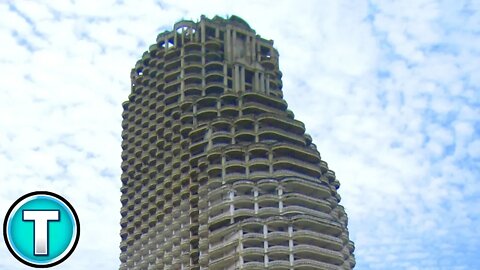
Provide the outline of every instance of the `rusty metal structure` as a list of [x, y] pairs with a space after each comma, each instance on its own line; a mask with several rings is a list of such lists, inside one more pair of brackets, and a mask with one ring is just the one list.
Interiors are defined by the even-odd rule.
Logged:
[[208, 18], [202, 16], [199, 22], [181, 21], [175, 24], [173, 30], [159, 34], [156, 41], [136, 64], [131, 74], [132, 92], [123, 106], [121, 216], [120, 269], [305, 269], [352, 269], [355, 265], [353, 244], [349, 239], [346, 215], [337, 192], [339, 185], [334, 173], [321, 158], [302, 122], [296, 120], [283, 98], [281, 76], [278, 64], [279, 57], [272, 40], [263, 39], [244, 21], [236, 15], [226, 19], [220, 17]]

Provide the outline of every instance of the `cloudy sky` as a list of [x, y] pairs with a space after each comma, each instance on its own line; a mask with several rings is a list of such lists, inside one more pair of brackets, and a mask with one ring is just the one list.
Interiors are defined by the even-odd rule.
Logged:
[[[21, 195], [36, 190], [49, 190], [63, 195], [76, 207], [81, 223], [81, 238], [75, 253], [57, 269], [118, 269], [120, 204], [121, 102], [128, 98], [130, 69], [159, 33], [171, 28], [179, 19], [199, 19], [201, 15], [240, 15], [264, 38], [273, 39], [279, 52], [286, 100], [298, 119], [304, 122], [323, 158], [336, 173], [342, 184], [340, 194], [349, 216], [351, 237], [356, 246], [357, 269], [480, 269], [480, 1], [381, 1], [136, 1], [14, 1], [2, 0], [0, 6], [0, 219], [2, 224], [7, 208]], [[2, 240], [0, 244], [0, 269], [25, 269], [7, 251]]]

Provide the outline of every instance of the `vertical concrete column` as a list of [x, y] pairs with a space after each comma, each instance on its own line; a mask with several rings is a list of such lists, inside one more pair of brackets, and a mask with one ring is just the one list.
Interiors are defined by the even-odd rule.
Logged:
[[260, 90], [261, 92], [265, 92], [265, 77], [263, 72], [261, 73], [260, 74]]
[[268, 154], [269, 164], [269, 173], [272, 174], [273, 174], [274, 170], [273, 169], [273, 152], [272, 154], [271, 149]]
[[222, 180], [226, 179], [225, 178], [226, 172], [225, 167], [226, 159], [225, 155], [222, 155], [222, 161], [221, 159], [222, 169]]
[[201, 43], [204, 44], [205, 42], [206, 31], [205, 24], [204, 20], [202, 20], [200, 24], [200, 31]]
[[[235, 127], [233, 124], [231, 127], [231, 134], [234, 135], [235, 133]], [[232, 136], [232, 144], [235, 144], [236, 143], [235, 138], [236, 137]]]
[[253, 91], [257, 91], [261, 90], [259, 88], [259, 72], [257, 71], [255, 71], [253, 81], [253, 87], [252, 85]]
[[256, 62], [256, 58], [255, 49], [256, 38], [255, 36], [251, 36], [251, 38], [250, 47], [248, 48], [251, 52], [251, 61], [252, 63]]
[[259, 134], [258, 136], [259, 130], [259, 125], [258, 120], [255, 120], [254, 125], [255, 141], [257, 144], [259, 141]]
[[250, 174], [249, 158], [249, 153], [250, 152], [246, 151], [245, 157], [245, 161], [244, 159], [246, 166], [246, 174], [247, 180]]
[[264, 266], [267, 267], [268, 267], [268, 261], [269, 261], [267, 253], [268, 251], [268, 239], [267, 241], [268, 234], [268, 230], [267, 225], [263, 225], [263, 229], [264, 243]]
[[[202, 47], [202, 84], [202, 96], [205, 96], [205, 88], [206, 82], [205, 77], [206, 79], [205, 65], [206, 61], [205, 57], [206, 47], [205, 49], [205, 45], [203, 42], [201, 49]], [[203, 34], [202, 37], [203, 40], [205, 38]]]
[[290, 266], [293, 266], [294, 262], [293, 247], [293, 226], [290, 224], [288, 228], [289, 242], [289, 256]]
[[243, 92], [247, 91], [245, 89], [245, 68], [246, 67], [242, 66], [240, 68], [240, 88], [242, 92]]
[[261, 60], [261, 53], [260, 44], [257, 42], [255, 42], [256, 52], [256, 58], [258, 62]]
[[232, 43], [231, 38], [231, 28], [228, 24], [226, 27], [225, 34], [225, 42], [224, 49], [225, 59], [228, 61], [232, 61], [233, 58], [231, 54]]
[[234, 67], [234, 79], [233, 77], [234, 82], [235, 92], [239, 92], [240, 90], [240, 82], [241, 78], [240, 73], [240, 69], [239, 65], [235, 64]]
[[258, 214], [259, 207], [258, 200], [259, 192], [257, 188], [255, 187], [253, 191], [254, 195], [254, 213], [257, 214]]
[[198, 30], [196, 29], [196, 25], [195, 28], [190, 28], [189, 31], [192, 42], [198, 42]]
[[236, 44], [237, 46], [236, 37], [236, 32], [235, 30], [231, 30], [233, 31], [232, 40], [232, 61], [235, 61], [236, 59]]
[[224, 62], [223, 69], [223, 75], [224, 81], [223, 79], [224, 88], [227, 89], [228, 89], [228, 66], [226, 62]]
[[243, 259], [243, 229], [240, 229], [239, 232], [239, 241], [238, 246], [239, 262], [239, 266], [242, 270], [244, 262]]
[[266, 76], [266, 94], [270, 94], [270, 76], [268, 73]]
[[208, 140], [207, 151], [211, 149], [212, 149], [213, 145], [212, 138], [212, 131], [213, 133], [211, 126], [208, 130], [207, 135]]
[[176, 29], [174, 29], [175, 31], [173, 33], [173, 41], [174, 47], [178, 47], [177, 41], [177, 37], [178, 33], [177, 33]]
[[197, 111], [197, 105], [195, 104], [193, 104], [192, 111], [194, 116], [193, 119], [193, 126], [195, 126], [196, 128], [197, 124], [197, 119], [196, 115]]
[[251, 50], [250, 51], [251, 45], [251, 38], [247, 33], [245, 43], [245, 58], [247, 61], [247, 63], [252, 63]]
[[183, 101], [184, 99], [185, 84], [184, 80], [185, 76], [185, 65], [184, 56], [185, 54], [184, 47], [182, 47], [180, 52], [180, 56], [181, 60], [180, 61], [181, 65], [180, 70], [181, 68], [180, 75], [181, 80], [180, 89], [180, 101]]
[[282, 212], [283, 212], [283, 188], [280, 186], [279, 185], [277, 192], [278, 192], [279, 202], [279, 211]]
[[217, 117], [220, 117], [221, 101], [220, 99], [217, 99], [216, 104], [217, 113]]
[[232, 225], [234, 222], [234, 213], [235, 209], [234, 204], [234, 192], [232, 189], [229, 193], [230, 207], [230, 221]]
[[186, 31], [183, 29], [185, 28], [182, 28], [181, 33], [181, 43], [183, 47], [185, 43], [185, 39]]

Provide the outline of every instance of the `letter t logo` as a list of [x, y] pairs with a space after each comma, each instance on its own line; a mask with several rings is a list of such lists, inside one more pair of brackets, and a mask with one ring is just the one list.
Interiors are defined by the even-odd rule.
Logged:
[[59, 221], [60, 219], [58, 210], [23, 210], [23, 221], [34, 221], [34, 255], [39, 256], [48, 256], [48, 221]]

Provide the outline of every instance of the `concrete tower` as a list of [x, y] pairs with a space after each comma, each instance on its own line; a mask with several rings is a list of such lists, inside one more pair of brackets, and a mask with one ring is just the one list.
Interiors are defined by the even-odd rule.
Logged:
[[310, 136], [306, 134], [303, 123], [296, 119], [283, 100], [281, 74], [278, 65], [278, 52], [273, 46], [273, 41], [261, 38], [245, 21], [235, 16], [225, 19], [218, 17], [211, 19], [202, 16], [200, 22], [184, 21], [176, 23], [173, 30], [162, 33], [137, 63], [131, 74], [132, 91], [124, 105], [122, 141], [121, 250], [121, 269], [352, 269], [355, 264], [353, 253], [354, 247], [348, 236], [347, 217], [337, 192], [339, 185], [334, 173], [321, 158]]

